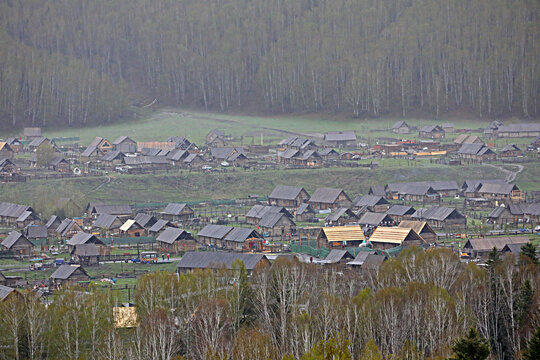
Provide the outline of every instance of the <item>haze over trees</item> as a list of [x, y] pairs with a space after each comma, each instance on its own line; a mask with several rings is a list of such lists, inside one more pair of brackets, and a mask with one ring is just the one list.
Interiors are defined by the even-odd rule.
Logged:
[[357, 0], [186, 0], [182, 1], [162, 0], [9, 0], [0, 3], [0, 129], [28, 125], [73, 125], [102, 124], [129, 116], [128, 104], [136, 99], [157, 99], [158, 103], [224, 111], [232, 109], [280, 112], [301, 111], [339, 111], [358, 117], [391, 114], [404, 116], [420, 111], [434, 117], [453, 110], [466, 111], [481, 117], [514, 115], [522, 117], [539, 116], [540, 3], [536, 0]]

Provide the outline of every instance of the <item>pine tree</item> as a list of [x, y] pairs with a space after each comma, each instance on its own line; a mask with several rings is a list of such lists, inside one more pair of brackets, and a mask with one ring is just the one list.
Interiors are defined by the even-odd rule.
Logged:
[[535, 360], [540, 359], [540, 326], [536, 329], [535, 333], [528, 343], [527, 348], [523, 354], [523, 359], [526, 360]]
[[494, 247], [488, 254], [488, 258], [486, 262], [487, 265], [491, 268], [492, 268], [499, 264], [501, 261], [500, 255], [496, 247]]
[[527, 278], [521, 286], [519, 292], [518, 296], [515, 303], [515, 308], [517, 320], [518, 324], [522, 324], [525, 319], [532, 302], [534, 294], [530, 281]]
[[470, 328], [467, 336], [460, 339], [456, 341], [455, 345], [453, 346], [454, 356], [448, 359], [451, 360], [481, 360], [485, 359], [489, 356], [490, 352], [488, 343], [484, 339], [480, 338], [477, 332], [474, 328]]
[[524, 258], [529, 260], [530, 261], [535, 264], [539, 264], [539, 260], [537, 255], [536, 252], [536, 248], [533, 244], [529, 242], [522, 246], [521, 249], [520, 254], [520, 258]]

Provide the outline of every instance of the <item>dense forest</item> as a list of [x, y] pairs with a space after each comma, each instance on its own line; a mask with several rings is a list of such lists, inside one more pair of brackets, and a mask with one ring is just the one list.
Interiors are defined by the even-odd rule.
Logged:
[[27, 125], [69, 125], [102, 124], [129, 116], [129, 103], [140, 102], [185, 106], [221, 111], [249, 109], [264, 112], [342, 112], [357, 117], [391, 114], [401, 116], [421, 112], [434, 117], [456, 109], [481, 117], [509, 116], [538, 117], [540, 109], [540, 2], [532, 0], [140, 0], [8, 0], [0, 2], [0, 129]]
[[249, 277], [242, 262], [233, 263], [232, 271], [207, 272], [203, 271], [179, 275], [164, 272], [150, 273], [139, 278], [134, 298], [139, 326], [135, 328], [114, 328], [113, 307], [118, 304], [112, 291], [91, 285], [87, 290], [72, 288], [57, 291], [51, 304], [44, 306], [32, 292], [0, 302], [0, 359], [144, 359], [273, 360], [286, 359], [319, 360], [384, 359], [401, 360], [446, 359], [454, 353], [453, 359], [539, 359], [540, 349], [540, 324], [540, 272], [534, 246], [524, 246], [518, 259], [511, 254], [503, 257], [495, 250], [490, 253], [486, 267], [462, 263], [456, 254], [449, 249], [440, 248], [424, 251], [418, 248], [407, 248], [398, 257], [384, 262], [379, 272], [337, 271], [311, 264], [303, 264], [284, 258], [277, 259], [270, 268], [259, 268]]

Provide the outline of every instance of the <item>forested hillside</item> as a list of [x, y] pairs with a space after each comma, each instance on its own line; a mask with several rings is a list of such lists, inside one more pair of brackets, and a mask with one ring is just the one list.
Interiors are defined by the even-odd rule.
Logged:
[[157, 99], [158, 103], [218, 110], [255, 108], [259, 111], [340, 111], [357, 117], [390, 114], [406, 116], [412, 111], [420, 110], [434, 117], [459, 108], [481, 117], [515, 115], [522, 117], [539, 116], [540, 74], [540, 3], [535, 0], [180, 0], [7, 0], [0, 3], [0, 128], [27, 125], [79, 125], [111, 122], [127, 115], [127, 106], [134, 98], [130, 94]]

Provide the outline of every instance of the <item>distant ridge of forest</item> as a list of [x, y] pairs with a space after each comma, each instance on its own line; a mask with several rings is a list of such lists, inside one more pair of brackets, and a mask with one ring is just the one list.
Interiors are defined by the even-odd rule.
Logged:
[[540, 116], [540, 2], [536, 0], [179, 0], [8, 0], [0, 3], [0, 128], [6, 129], [25, 126], [79, 126], [109, 123], [129, 116], [129, 105], [138, 98], [142, 106], [156, 99], [162, 104], [223, 111], [249, 109], [264, 112], [342, 112], [357, 117], [381, 116], [387, 114], [406, 116], [416, 110], [435, 117], [458, 109], [479, 117], [519, 116], [524, 118]]

